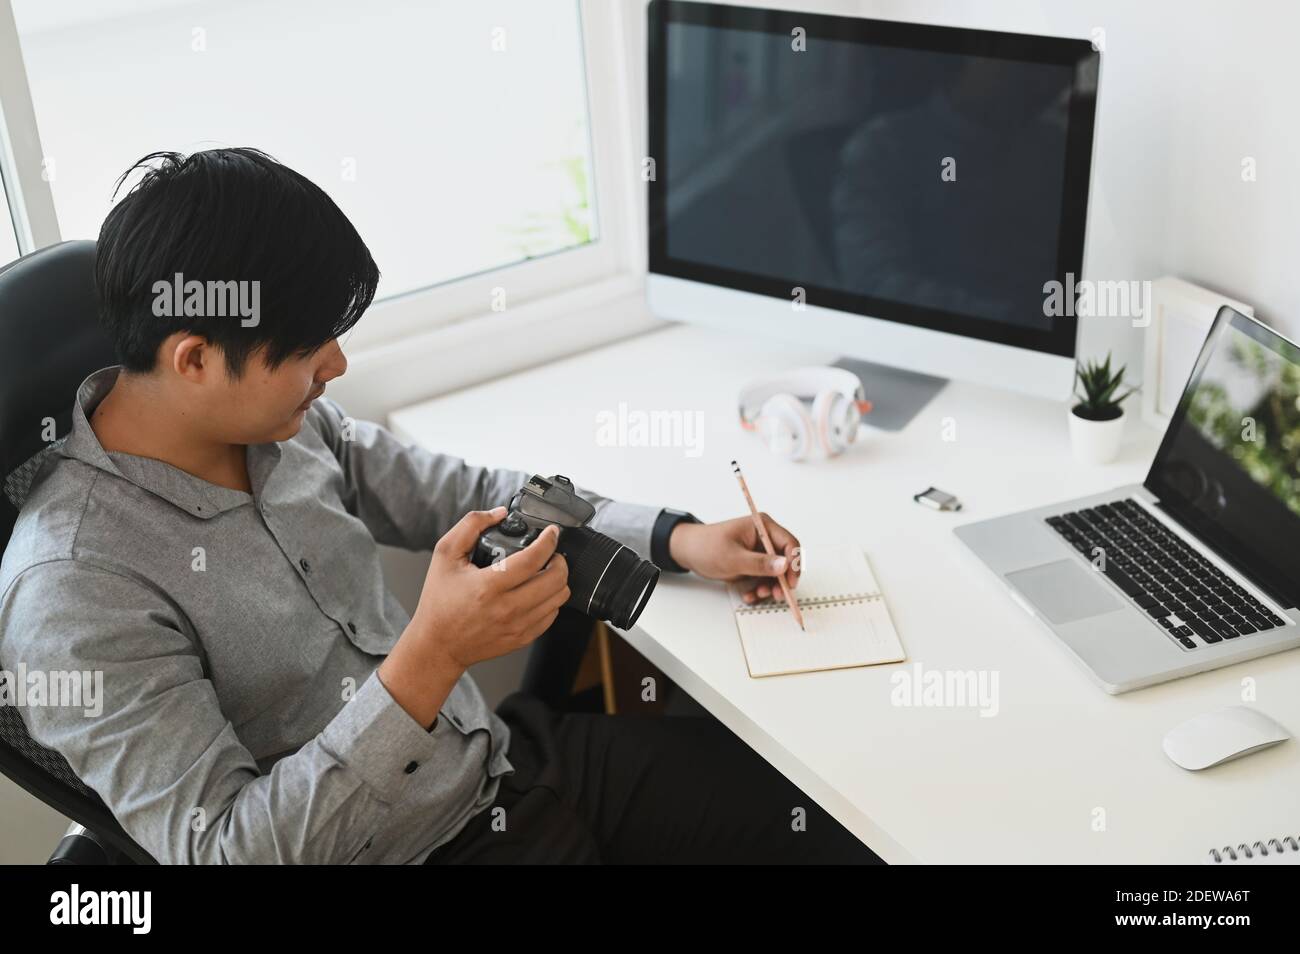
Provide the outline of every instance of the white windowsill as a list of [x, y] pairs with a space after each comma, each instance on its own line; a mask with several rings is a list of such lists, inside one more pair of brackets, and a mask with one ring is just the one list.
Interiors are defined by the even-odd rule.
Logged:
[[[329, 385], [329, 392], [353, 417], [383, 422], [393, 409], [664, 326], [665, 322], [652, 316], [645, 306], [643, 276], [625, 274], [521, 305], [433, 328], [398, 340], [354, 350], [343, 344], [349, 361], [348, 373]], [[362, 321], [380, 318], [375, 314]]]

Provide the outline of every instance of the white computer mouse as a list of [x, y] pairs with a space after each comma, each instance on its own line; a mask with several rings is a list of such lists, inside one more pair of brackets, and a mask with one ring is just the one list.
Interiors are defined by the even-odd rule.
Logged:
[[1163, 747], [1166, 754], [1174, 763], [1185, 769], [1200, 770], [1253, 753], [1286, 740], [1291, 737], [1285, 728], [1266, 715], [1245, 706], [1231, 706], [1217, 711], [1196, 716], [1169, 731], [1164, 738]]

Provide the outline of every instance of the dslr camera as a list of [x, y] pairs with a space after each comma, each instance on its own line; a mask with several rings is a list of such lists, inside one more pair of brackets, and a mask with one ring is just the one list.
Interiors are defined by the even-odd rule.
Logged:
[[571, 481], [560, 474], [547, 478], [535, 474], [511, 499], [506, 517], [479, 537], [471, 558], [474, 565], [485, 568], [530, 545], [548, 525], [556, 524], [560, 530], [556, 549], [568, 561], [568, 585], [572, 593], [566, 605], [624, 630], [634, 625], [656, 585], [660, 571], [653, 563], [640, 559], [634, 551], [587, 525], [595, 514], [595, 507], [577, 494]]

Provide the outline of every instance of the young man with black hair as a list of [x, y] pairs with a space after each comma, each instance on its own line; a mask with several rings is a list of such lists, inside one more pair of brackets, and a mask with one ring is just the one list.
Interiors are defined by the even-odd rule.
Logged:
[[[528, 476], [404, 446], [380, 426], [352, 420], [322, 392], [348, 365], [338, 342], [374, 299], [379, 272], [366, 246], [338, 207], [313, 183], [254, 149], [219, 149], [189, 155], [154, 153], [132, 167], [144, 175], [107, 216], [99, 238], [95, 274], [102, 315], [121, 364], [91, 373], [77, 392], [71, 432], [37, 474], [0, 567], [0, 665], [104, 672], [101, 715], [58, 706], [27, 706], [20, 711], [33, 739], [60, 752], [139, 844], [161, 862], [388, 863], [480, 861], [871, 861], [865, 847], [713, 719], [562, 714], [519, 692], [490, 712], [467, 670], [473, 664], [527, 646], [550, 626], [568, 596], [567, 569], [551, 530], [498, 568], [480, 569], [468, 560], [474, 543]], [[614, 501], [583, 490], [598, 508], [592, 525], [663, 567], [719, 580], [747, 579], [748, 600], [773, 596], [773, 578], [796, 554], [796, 538], [764, 516], [781, 557], [763, 555], [749, 516], [707, 526], [682, 513]], [[416, 612], [410, 617], [383, 586], [377, 543], [434, 552]]]

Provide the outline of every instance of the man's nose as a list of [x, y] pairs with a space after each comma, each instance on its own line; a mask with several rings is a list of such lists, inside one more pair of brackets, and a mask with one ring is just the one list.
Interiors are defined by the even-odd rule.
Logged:
[[336, 340], [330, 342], [326, 358], [319, 372], [319, 378], [325, 382], [341, 376], [346, 372], [348, 365], [347, 358]]

